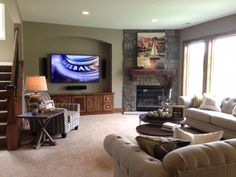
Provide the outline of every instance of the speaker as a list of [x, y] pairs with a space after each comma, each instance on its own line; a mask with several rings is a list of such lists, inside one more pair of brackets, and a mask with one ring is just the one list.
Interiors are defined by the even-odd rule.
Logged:
[[39, 72], [40, 70], [40, 75], [44, 75], [46, 78], [47, 80], [48, 76], [48, 67], [47, 58], [40, 58], [40, 65]]
[[105, 79], [106, 79], [106, 72], [107, 64], [105, 59], [103, 59], [101, 63], [102, 65], [102, 78]]
[[68, 90], [83, 90], [87, 89], [87, 86], [83, 85], [79, 86], [81, 85], [76, 85], [78, 86], [67, 86], [65, 87], [67, 91]]

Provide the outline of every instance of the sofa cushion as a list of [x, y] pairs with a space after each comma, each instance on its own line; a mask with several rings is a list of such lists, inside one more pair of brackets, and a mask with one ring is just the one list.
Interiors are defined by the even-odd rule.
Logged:
[[212, 124], [217, 126], [220, 127], [228, 129], [235, 131], [236, 131], [236, 116], [235, 118], [232, 114], [228, 114], [219, 112], [219, 113], [214, 115], [213, 117], [212, 115], [211, 122]]
[[166, 154], [178, 148], [183, 147], [190, 144], [190, 141], [180, 140], [171, 138], [157, 137], [139, 136], [138, 137], [137, 135], [136, 140], [140, 148], [141, 149], [153, 157], [158, 158], [156, 159], [162, 160]]
[[193, 99], [192, 100], [192, 107], [197, 108], [199, 108], [203, 101], [203, 95], [195, 95]]
[[226, 113], [231, 114], [233, 109], [236, 105], [236, 98], [232, 98], [226, 97], [228, 98], [223, 99], [221, 104], [221, 108], [222, 112]]
[[215, 97], [210, 96], [206, 94], [204, 94], [203, 98], [203, 102], [201, 104], [199, 108], [202, 109], [204, 109], [216, 111], [221, 111], [220, 105]]
[[211, 142], [215, 141], [219, 141], [222, 137], [223, 135], [223, 131], [214, 132], [210, 133], [194, 134], [193, 134], [189, 132], [187, 132], [179, 128], [176, 128], [174, 132], [174, 138], [180, 139], [188, 141], [192, 142], [190, 143], [193, 144], [199, 144]]
[[217, 113], [219, 112], [208, 110], [204, 110], [196, 108], [189, 108], [185, 110], [185, 116], [189, 118], [195, 119], [201, 121], [209, 123], [211, 122], [211, 116], [212, 116]]

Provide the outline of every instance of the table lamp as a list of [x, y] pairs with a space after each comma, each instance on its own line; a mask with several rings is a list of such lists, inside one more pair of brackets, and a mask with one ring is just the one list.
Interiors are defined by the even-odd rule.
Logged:
[[34, 92], [34, 94], [32, 96], [30, 101], [33, 102], [39, 102], [40, 104], [40, 93], [38, 92], [43, 91], [47, 91], [48, 89], [47, 90], [47, 85], [45, 76], [27, 76], [26, 79], [26, 91], [29, 92]]

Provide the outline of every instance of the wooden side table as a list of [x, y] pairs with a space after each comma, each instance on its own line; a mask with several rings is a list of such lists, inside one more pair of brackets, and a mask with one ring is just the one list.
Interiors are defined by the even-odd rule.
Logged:
[[40, 113], [36, 115], [32, 115], [32, 113], [31, 112], [27, 112], [17, 116], [19, 118], [32, 119], [36, 119], [38, 122], [41, 128], [37, 136], [36, 137], [35, 141], [36, 143], [32, 146], [36, 149], [37, 149], [42, 145], [45, 143], [49, 143], [51, 145], [56, 145], [55, 141], [53, 139], [47, 131], [46, 128], [50, 120], [57, 116], [61, 114], [64, 114], [64, 111], [62, 110], [57, 110], [55, 111], [49, 111], [44, 113]]

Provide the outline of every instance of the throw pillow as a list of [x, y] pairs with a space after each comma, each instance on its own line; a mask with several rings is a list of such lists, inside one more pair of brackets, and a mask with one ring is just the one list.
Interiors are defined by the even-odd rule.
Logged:
[[232, 111], [232, 115], [235, 116], [236, 116], [236, 105], [235, 105]]
[[228, 97], [226, 99], [225, 97], [222, 101], [221, 108], [222, 112], [226, 113], [231, 114], [233, 109], [236, 105], [236, 98], [232, 98]]
[[141, 149], [153, 157], [158, 158], [156, 159], [162, 160], [167, 153], [173, 150], [190, 144], [190, 141], [179, 140], [171, 138], [157, 137], [139, 136], [138, 137], [137, 135], [136, 140], [140, 148]]
[[191, 144], [199, 144], [211, 142], [215, 141], [219, 141], [222, 137], [223, 135], [223, 131], [214, 132], [210, 133], [197, 134], [193, 134], [185, 131], [179, 128], [176, 128], [174, 132], [174, 138], [190, 141], [191, 141]]
[[197, 96], [199, 95], [195, 95], [193, 99], [192, 100], [192, 107], [197, 108], [199, 108], [201, 104], [203, 101], [203, 96], [201, 95]]
[[204, 94], [203, 99], [203, 101], [199, 108], [202, 109], [206, 109], [216, 111], [221, 111], [220, 105], [218, 104], [216, 98], [214, 97], [212, 97], [208, 95]]

